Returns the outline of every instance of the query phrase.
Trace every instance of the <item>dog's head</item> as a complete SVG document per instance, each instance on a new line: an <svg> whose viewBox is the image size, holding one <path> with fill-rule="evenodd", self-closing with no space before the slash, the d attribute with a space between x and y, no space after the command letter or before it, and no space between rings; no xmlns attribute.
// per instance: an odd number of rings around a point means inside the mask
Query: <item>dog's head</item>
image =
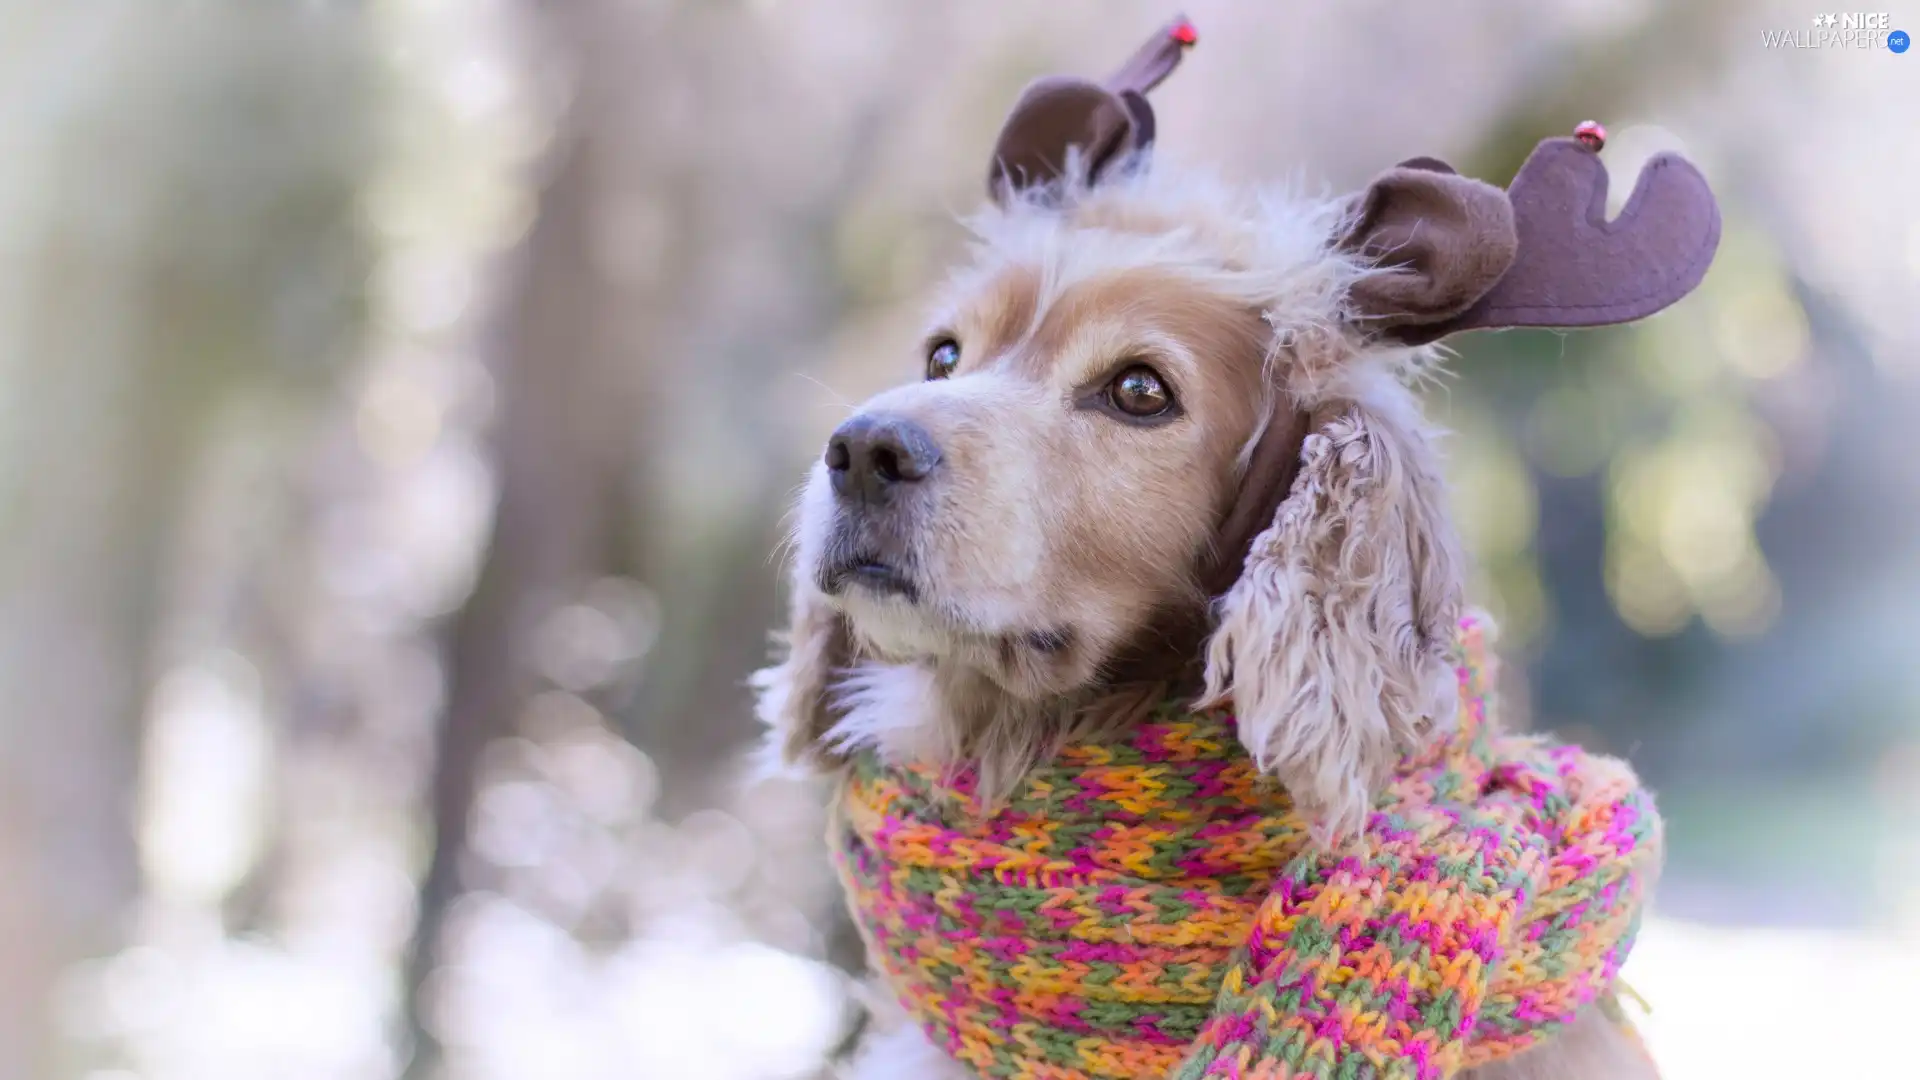
<svg viewBox="0 0 1920 1080"><path fill-rule="evenodd" d="M819 758L871 738L904 752L1022 759L1058 731L1058 710L1150 672L1166 650L1202 659L1205 702L1232 701L1243 741L1328 833L1355 827L1392 762L1453 715L1455 678L1447 657L1462 606L1462 565L1446 510L1434 444L1406 378L1434 359L1425 344L1462 327L1619 321L1665 305L1695 285L1704 264L1648 282L1641 235L1602 221L1598 241L1578 234L1604 200L1604 176L1588 148L1565 139L1542 146L1534 188L1503 191L1421 158L1386 171L1358 195L1334 200L1248 192L1143 168L1154 125L1143 94L1171 69L1192 32L1179 23L1106 84L1044 79L1022 98L995 149L990 206L972 222L977 241L912 354L920 378L865 402L832 434L799 499L788 657L760 675L761 711L789 760ZM1700 217L1691 168L1633 201L1710 256L1718 216Z"/></svg>

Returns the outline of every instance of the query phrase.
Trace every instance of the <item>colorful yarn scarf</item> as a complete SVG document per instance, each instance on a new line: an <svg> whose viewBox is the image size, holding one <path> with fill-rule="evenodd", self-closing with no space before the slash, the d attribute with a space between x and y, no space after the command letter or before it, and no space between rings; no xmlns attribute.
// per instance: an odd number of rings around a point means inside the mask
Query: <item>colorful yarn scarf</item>
<svg viewBox="0 0 1920 1080"><path fill-rule="evenodd" d="M1437 1080L1526 1049L1596 1002L1621 1024L1613 984L1637 932L1641 901L1660 858L1661 826L1651 799L1624 763L1535 736L1499 734L1487 720L1490 668L1480 626L1466 620L1457 650L1462 706L1455 736L1401 766L1358 840L1316 851L1281 789L1257 775L1226 713L1192 714L1172 704L1115 743L1073 745L1026 779L1007 806L982 817L969 775L858 760L836 799L831 840L837 866L874 962L934 1044L982 1076L1050 1080L1097 1078Z"/></svg>

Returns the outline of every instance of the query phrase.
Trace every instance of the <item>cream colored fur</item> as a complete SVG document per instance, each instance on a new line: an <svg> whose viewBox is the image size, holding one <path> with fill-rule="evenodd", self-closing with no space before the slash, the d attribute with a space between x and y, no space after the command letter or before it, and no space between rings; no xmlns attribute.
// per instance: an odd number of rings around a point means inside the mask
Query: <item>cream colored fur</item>
<svg viewBox="0 0 1920 1080"><path fill-rule="evenodd" d="M1445 522L1444 492L1425 425L1402 386L1376 374L1378 382L1332 410L1331 417L1303 445L1301 472L1271 528L1257 537L1242 575L1219 607L1218 627L1208 646L1203 707L1233 704L1241 739L1262 769L1281 779L1295 799L1315 820L1325 842L1360 829L1376 792L1400 757L1452 722L1457 704L1455 675L1446 652L1462 610L1460 557Z"/></svg>
<svg viewBox="0 0 1920 1080"><path fill-rule="evenodd" d="M933 666L921 664L890 664L866 660L847 672L833 690L834 703L841 713L825 740L832 749L845 751L864 746L875 747L886 761L901 763L942 758L953 751L939 743L945 727L936 711L940 702Z"/></svg>

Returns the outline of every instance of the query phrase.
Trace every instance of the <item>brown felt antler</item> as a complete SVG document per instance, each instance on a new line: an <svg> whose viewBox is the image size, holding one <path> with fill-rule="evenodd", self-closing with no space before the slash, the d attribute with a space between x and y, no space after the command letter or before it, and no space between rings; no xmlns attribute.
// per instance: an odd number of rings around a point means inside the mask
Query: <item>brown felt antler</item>
<svg viewBox="0 0 1920 1080"><path fill-rule="evenodd" d="M1048 76L1029 85L1016 104L996 142L988 180L989 195L1003 202L1015 193L1065 178L1076 147L1082 179L1095 184L1112 165L1151 146L1155 132L1154 115L1145 95L1175 69L1187 48L1198 40L1192 23L1182 15L1163 28L1103 84L1068 76Z"/></svg>
<svg viewBox="0 0 1920 1080"><path fill-rule="evenodd" d="M1636 320L1656 313L1687 295L1701 282L1717 249L1721 215L1702 173L1675 153L1658 154L1644 167L1622 212L1612 222L1606 219L1608 176L1596 153L1605 134L1595 125L1583 125L1579 137L1545 139L1526 161L1508 188L1518 249L1505 273L1466 310L1440 321L1394 324L1385 333L1405 344L1425 344L1465 330L1528 327L1592 327ZM1451 173L1442 162L1422 157L1401 167Z"/></svg>

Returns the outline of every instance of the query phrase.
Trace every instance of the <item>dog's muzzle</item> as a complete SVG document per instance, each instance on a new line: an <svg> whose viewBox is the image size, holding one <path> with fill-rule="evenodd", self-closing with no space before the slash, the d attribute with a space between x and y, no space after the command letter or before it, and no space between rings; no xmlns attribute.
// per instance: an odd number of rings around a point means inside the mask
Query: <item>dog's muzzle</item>
<svg viewBox="0 0 1920 1080"><path fill-rule="evenodd" d="M877 593L916 600L919 594L911 570L911 508L904 504L936 475L943 456L927 429L903 417L882 413L864 413L847 420L830 437L823 457L837 510L834 534L821 569L822 585L830 593L837 593L852 583Z"/></svg>

